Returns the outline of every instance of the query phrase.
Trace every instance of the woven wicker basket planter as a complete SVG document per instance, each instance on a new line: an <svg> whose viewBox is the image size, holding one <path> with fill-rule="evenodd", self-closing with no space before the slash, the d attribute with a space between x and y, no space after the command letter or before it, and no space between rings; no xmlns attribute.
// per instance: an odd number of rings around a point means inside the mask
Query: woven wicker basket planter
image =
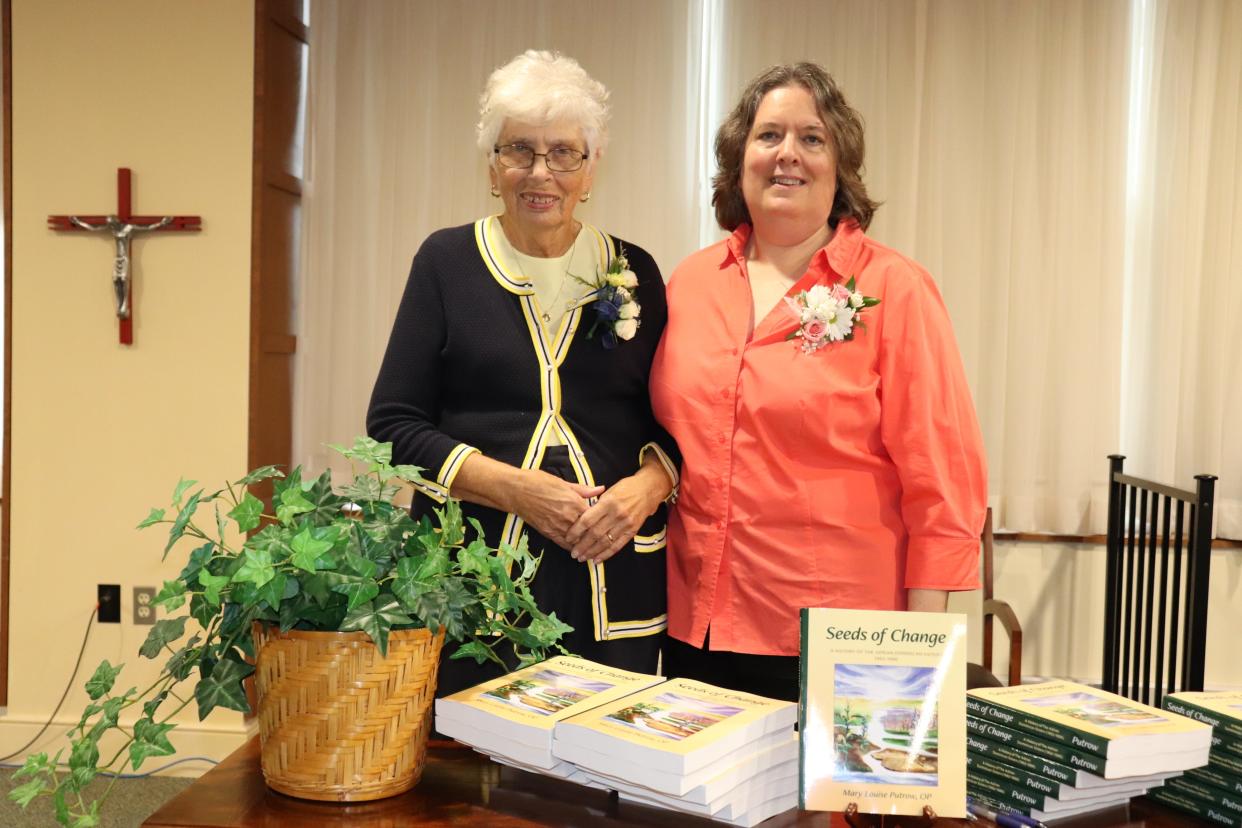
<svg viewBox="0 0 1242 828"><path fill-rule="evenodd" d="M273 790L299 798L330 801L367 801L396 795L411 789L421 778L432 721L431 709L443 633L432 636L426 629L394 631L389 637L387 658L382 658L365 632L318 632L293 630L282 634L276 626L255 624L254 630L257 658L258 715L262 745L261 764L266 784Z"/></svg>

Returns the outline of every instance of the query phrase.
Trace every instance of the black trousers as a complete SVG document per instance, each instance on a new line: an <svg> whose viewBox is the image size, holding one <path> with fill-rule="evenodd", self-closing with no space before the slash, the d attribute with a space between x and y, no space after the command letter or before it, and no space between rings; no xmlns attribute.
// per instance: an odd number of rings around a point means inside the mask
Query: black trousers
<svg viewBox="0 0 1242 828"><path fill-rule="evenodd" d="M663 671L666 678L686 678L770 698L795 702L799 701L799 658L795 656L781 656L759 655L707 649L710 633L710 629L702 649L670 637L666 638Z"/></svg>
<svg viewBox="0 0 1242 828"><path fill-rule="evenodd" d="M589 660L630 671L655 674L663 636L659 634L597 642L594 637L590 579L587 565L572 559L568 551L560 548L528 527L526 532L531 550L543 550L543 557L531 590L537 604L543 612L552 614L575 629L563 637L560 643L568 651ZM518 668L506 643L497 648L510 661L506 670L491 661L479 666L473 659L448 660L455 645L445 645L437 680L437 697L441 697L492 679ZM575 480L566 446L553 446L546 449L542 470L567 480Z"/></svg>

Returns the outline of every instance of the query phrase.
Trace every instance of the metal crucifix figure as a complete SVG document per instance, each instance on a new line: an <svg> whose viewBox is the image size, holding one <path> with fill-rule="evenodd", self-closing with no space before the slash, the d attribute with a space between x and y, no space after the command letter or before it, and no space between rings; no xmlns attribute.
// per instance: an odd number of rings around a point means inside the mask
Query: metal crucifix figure
<svg viewBox="0 0 1242 828"><path fill-rule="evenodd" d="M134 236L143 232L196 231L202 229L200 216L179 215L171 216L134 215L131 210L131 171L126 167L117 170L118 208L115 214L103 215L53 215L48 217L49 228L58 231L76 231L105 232L113 238L115 248L112 281L116 312L120 327L120 343L126 345L133 344L133 298L131 249Z"/></svg>
<svg viewBox="0 0 1242 828"><path fill-rule="evenodd" d="M108 230L115 240L115 255L112 281L115 295L117 317L123 320L130 319L130 255L131 239L135 233L160 229L167 226L173 221L173 217L167 215L155 223L143 224L123 222L114 215L107 215L102 224L97 225L88 223L75 216L69 216L70 223L83 230L94 232Z"/></svg>

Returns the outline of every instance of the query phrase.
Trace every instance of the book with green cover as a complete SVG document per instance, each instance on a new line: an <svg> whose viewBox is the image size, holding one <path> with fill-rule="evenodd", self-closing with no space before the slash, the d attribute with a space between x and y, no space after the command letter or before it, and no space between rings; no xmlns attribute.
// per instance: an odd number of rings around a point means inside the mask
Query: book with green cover
<svg viewBox="0 0 1242 828"><path fill-rule="evenodd" d="M1164 787L1146 793L1146 798L1162 804L1197 816L1205 820L1234 828L1242 828L1242 819L1209 803L1174 788Z"/></svg>
<svg viewBox="0 0 1242 828"><path fill-rule="evenodd" d="M1210 784L1205 784L1196 778L1188 778L1184 776L1174 779L1170 779L1167 784L1169 788L1200 799L1231 813L1242 818L1242 798L1227 791Z"/></svg>
<svg viewBox="0 0 1242 828"><path fill-rule="evenodd" d="M801 610L801 675L800 737L801 741L800 806L807 810L843 811L852 803L863 813L916 815L927 805L944 818L965 816L965 666L966 618L960 614L893 612L817 608Z"/></svg>
<svg viewBox="0 0 1242 828"><path fill-rule="evenodd" d="M1190 718L1212 725L1216 731L1216 735L1223 737L1227 735L1242 740L1242 691L1185 691L1165 695L1163 703L1164 708Z"/></svg>
<svg viewBox="0 0 1242 828"><path fill-rule="evenodd" d="M980 754L971 749L968 741L967 765L969 774L975 770L1066 802L1121 793L1136 796L1148 788L1161 784L1164 780L1160 776L1149 782L1152 777L1133 777L1094 787L1082 788L1025 770L994 758Z"/></svg>
<svg viewBox="0 0 1242 828"><path fill-rule="evenodd" d="M973 763L968 766L967 779L968 787L991 797L1050 814L1056 814L1077 810L1084 806L1121 803L1142 794L1145 790L1107 792L1071 801L1062 800L1045 793L981 771Z"/></svg>
<svg viewBox="0 0 1242 828"><path fill-rule="evenodd" d="M1109 780L1102 776L1069 764L1044 757L1036 753L979 736L971 725L979 721L968 717L968 728L967 743L968 753L972 752L990 757L1007 764L1082 789L1115 785L1120 779ZM1124 781L1146 781L1153 785L1179 772L1166 772L1141 776L1130 775L1123 777ZM1087 754L1092 762L1108 762Z"/></svg>
<svg viewBox="0 0 1242 828"><path fill-rule="evenodd" d="M1235 795L1242 795L1242 776L1209 762L1208 765L1186 771L1184 775L1189 779L1220 788Z"/></svg>
<svg viewBox="0 0 1242 828"><path fill-rule="evenodd" d="M1060 742L1073 748L1109 759L1147 757L1143 773L1186 769L1169 765L1167 754L1201 752L1203 760L1195 764L1206 764L1212 738L1210 726L1173 713L1146 705L1088 686L1066 681L1052 681L1040 684L976 689L968 692L967 705L973 715L1030 732L1047 740Z"/></svg>
<svg viewBox="0 0 1242 828"><path fill-rule="evenodd" d="M1214 747L1209 755L1209 765L1221 773L1231 775L1237 777L1242 778L1242 756L1220 751Z"/></svg>

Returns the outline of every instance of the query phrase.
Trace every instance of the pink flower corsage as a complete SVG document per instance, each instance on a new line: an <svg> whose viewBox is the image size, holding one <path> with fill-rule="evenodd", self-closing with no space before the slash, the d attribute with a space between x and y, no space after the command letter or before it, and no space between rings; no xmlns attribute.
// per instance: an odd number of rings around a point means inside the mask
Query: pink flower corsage
<svg viewBox="0 0 1242 828"><path fill-rule="evenodd" d="M801 347L804 353L813 353L831 342L853 340L856 325L866 330L862 318L863 311L880 303L880 299L863 295L855 289L855 278L851 277L847 282L834 285L817 285L784 300L799 323L799 328L788 335L787 339L801 339Z"/></svg>

